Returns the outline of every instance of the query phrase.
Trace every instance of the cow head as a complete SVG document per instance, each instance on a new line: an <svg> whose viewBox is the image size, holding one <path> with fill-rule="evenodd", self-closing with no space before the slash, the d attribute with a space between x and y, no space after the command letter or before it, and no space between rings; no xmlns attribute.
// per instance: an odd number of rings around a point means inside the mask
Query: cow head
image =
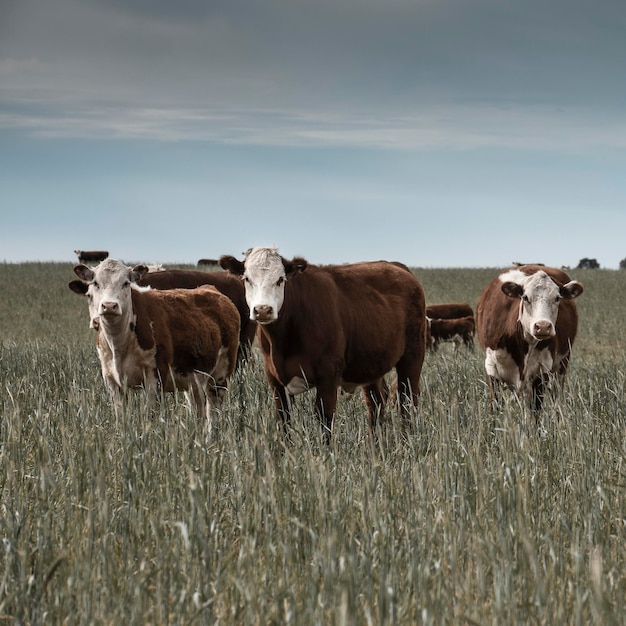
<svg viewBox="0 0 626 626"><path fill-rule="evenodd" d="M74 272L82 280L74 280L69 283L69 288L74 292L80 295L86 295L89 303L90 327L98 330L102 318L112 320L129 315L132 311L130 284L136 282L148 272L148 268L144 265L138 265L131 269L119 261L111 259L106 259L93 269L81 264L74 266Z"/></svg>
<svg viewBox="0 0 626 626"><path fill-rule="evenodd" d="M262 324L268 324L277 320L284 301L285 285L289 277L296 273L304 271L307 266L307 261L298 257L288 261L280 256L276 247L254 247L246 252L244 261L240 261L231 256L222 256L219 261L222 267L233 274L241 276L244 282L246 299L250 312L250 319Z"/></svg>
<svg viewBox="0 0 626 626"><path fill-rule="evenodd" d="M502 283L501 289L505 295L512 298L519 299L519 319L525 336L528 340L539 341L554 337L556 333L555 327L560 303L563 299L572 299L578 297L583 291L582 285L576 281L571 281L563 285L557 283L545 272L541 270L529 275L517 270L511 270L499 276Z"/></svg>

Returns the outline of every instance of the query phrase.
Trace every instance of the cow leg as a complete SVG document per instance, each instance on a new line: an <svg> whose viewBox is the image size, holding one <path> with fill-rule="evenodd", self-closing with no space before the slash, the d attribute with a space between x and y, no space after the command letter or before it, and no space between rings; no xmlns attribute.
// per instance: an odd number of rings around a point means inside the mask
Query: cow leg
<svg viewBox="0 0 626 626"><path fill-rule="evenodd" d="M202 380L200 373L195 373L191 377L188 388L185 393L189 399L192 410L195 408L196 413L201 420L208 416L207 411L207 397L205 391L205 381ZM209 422L209 431L212 425Z"/></svg>
<svg viewBox="0 0 626 626"><path fill-rule="evenodd" d="M150 370L144 374L144 388L146 389L147 397L147 404L149 409L153 409L156 405L159 394L160 382L157 377L154 371Z"/></svg>
<svg viewBox="0 0 626 626"><path fill-rule="evenodd" d="M543 404L545 385L548 379L548 375L544 373L540 373L533 381L531 395L531 408L537 422L538 424L540 420L540 414Z"/></svg>
<svg viewBox="0 0 626 626"><path fill-rule="evenodd" d="M398 389L398 401L402 418L405 426L411 426L411 405L416 408L418 404L418 400L420 392L419 382L423 361L416 358L408 359L404 356L396 366L397 381Z"/></svg>
<svg viewBox="0 0 626 626"><path fill-rule="evenodd" d="M500 380L493 376L488 375L487 380L489 395L489 402L491 410L494 411L496 410L500 400L501 396L501 386L502 384Z"/></svg>
<svg viewBox="0 0 626 626"><path fill-rule="evenodd" d="M206 391L207 399L207 408L208 414L212 414L215 415L219 413L223 404L225 395L227 390L228 382L225 378L224 380L211 381Z"/></svg>
<svg viewBox="0 0 626 626"><path fill-rule="evenodd" d="M381 378L371 384L363 387L363 393L368 411L370 435L377 438L382 422L385 407L389 394L389 389L384 378Z"/></svg>
<svg viewBox="0 0 626 626"><path fill-rule="evenodd" d="M125 394L121 388L113 381L109 385L109 380L107 385L109 393L112 403L116 419L120 416L123 407Z"/></svg>
<svg viewBox="0 0 626 626"><path fill-rule="evenodd" d="M331 444L332 430L332 424L334 416L336 410L338 385L334 384L318 384L315 405L316 414L323 428L324 439L327 444Z"/></svg>
<svg viewBox="0 0 626 626"><path fill-rule="evenodd" d="M227 380L215 380L213 376L196 370L193 377L193 382L191 386L193 398L199 418L206 417L208 431L211 435L217 428L220 410L222 405L227 386Z"/></svg>
<svg viewBox="0 0 626 626"><path fill-rule="evenodd" d="M570 358L570 352L562 357L557 369L556 376L559 392L563 391L565 380Z"/></svg>
<svg viewBox="0 0 626 626"><path fill-rule="evenodd" d="M284 438L289 440L289 432L288 428L291 420L291 415L289 398L285 388L278 380L267 373L267 379L272 390L273 398L275 407L282 429Z"/></svg>
<svg viewBox="0 0 626 626"><path fill-rule="evenodd" d="M123 391L116 379L110 366L110 359L104 358L102 353L99 348L98 351L101 363L101 371L102 377L105 383L111 399L116 416L118 415L122 407L123 399Z"/></svg>

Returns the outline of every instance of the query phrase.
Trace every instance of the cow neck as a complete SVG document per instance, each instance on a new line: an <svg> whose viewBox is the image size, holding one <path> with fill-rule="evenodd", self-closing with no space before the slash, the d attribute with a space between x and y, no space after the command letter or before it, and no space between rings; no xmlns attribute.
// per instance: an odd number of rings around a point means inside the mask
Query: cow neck
<svg viewBox="0 0 626 626"><path fill-rule="evenodd" d="M100 318L100 331L104 340L105 340L115 358L121 358L127 353L134 337L136 342L135 328L136 324L136 316L132 312L128 315L123 315L118 318Z"/></svg>
<svg viewBox="0 0 626 626"><path fill-rule="evenodd" d="M523 312L523 300L520 298L518 309L517 326L517 331L523 342L528 345L528 350L532 351L534 347L538 342L534 337L525 331L521 320Z"/></svg>
<svg viewBox="0 0 626 626"><path fill-rule="evenodd" d="M276 354L284 353L285 351L290 352L289 347L293 348L297 344L299 344L299 338L300 334L298 331L299 325L294 323L294 317L287 312L283 306L276 321L266 325L259 324L258 327L263 335L272 347L272 353Z"/></svg>

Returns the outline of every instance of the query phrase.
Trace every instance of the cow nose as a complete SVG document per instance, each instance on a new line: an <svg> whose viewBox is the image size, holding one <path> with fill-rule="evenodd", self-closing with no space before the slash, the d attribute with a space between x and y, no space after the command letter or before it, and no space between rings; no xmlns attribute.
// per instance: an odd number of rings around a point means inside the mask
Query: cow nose
<svg viewBox="0 0 626 626"><path fill-rule="evenodd" d="M103 315L114 315L119 313L119 306L117 302L109 301L103 301L100 306L100 313Z"/></svg>
<svg viewBox="0 0 626 626"><path fill-rule="evenodd" d="M552 323L549 321L539 321L534 323L534 336L544 338L554 335L554 329Z"/></svg>
<svg viewBox="0 0 626 626"><path fill-rule="evenodd" d="M273 318L273 307L269 305L258 305L254 307L254 311L255 319L259 322L263 323L264 322L271 321Z"/></svg>

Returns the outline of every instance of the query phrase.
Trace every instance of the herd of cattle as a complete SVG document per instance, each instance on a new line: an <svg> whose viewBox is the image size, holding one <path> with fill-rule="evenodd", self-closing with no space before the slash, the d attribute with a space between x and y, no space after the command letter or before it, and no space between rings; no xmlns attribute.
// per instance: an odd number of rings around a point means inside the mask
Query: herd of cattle
<svg viewBox="0 0 626 626"><path fill-rule="evenodd" d="M239 363L246 359L256 337L277 412L285 429L289 423L291 397L314 387L316 394L315 409L329 441L339 388L350 393L362 387L372 433L376 433L390 393L384 376L395 368L400 411L407 424L420 392L420 377L427 348L435 351L443 340L472 348L475 333L485 356L485 369L493 403L497 402L500 386L505 385L527 396L537 418L541 409L545 385L553 377L562 387L578 325L575 300L584 288L560 270L540 265L518 265L499 274L483 290L474 313L469 303L426 304L424 291L417 277L402 263L382 261L335 265L313 265L303 258L284 259L275 247L251 248L241 260L229 255L216 260L223 270L151 270L144 264L132 268L108 257L107 251L76 251L80 262L73 269L79 280L69 282L70 290L88 298L90 327L97 331L97 347L103 377L118 408L127 388L144 386L152 403L161 392L187 391L199 415L214 421L229 379Z"/></svg>

